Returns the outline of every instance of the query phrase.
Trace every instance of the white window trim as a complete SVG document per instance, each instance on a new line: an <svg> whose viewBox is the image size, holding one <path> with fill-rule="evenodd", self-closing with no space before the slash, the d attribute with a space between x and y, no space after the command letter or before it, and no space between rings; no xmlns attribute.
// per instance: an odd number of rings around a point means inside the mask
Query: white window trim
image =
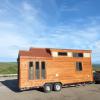
<svg viewBox="0 0 100 100"><path fill-rule="evenodd" d="M58 57L58 52L53 51L52 54L53 57Z"/></svg>
<svg viewBox="0 0 100 100"><path fill-rule="evenodd" d="M67 58L68 57L73 57L73 53L72 52L67 52L68 54Z"/></svg>
<svg viewBox="0 0 100 100"><path fill-rule="evenodd" d="M90 53L84 53L83 56L84 57L88 58L92 56L91 55Z"/></svg>

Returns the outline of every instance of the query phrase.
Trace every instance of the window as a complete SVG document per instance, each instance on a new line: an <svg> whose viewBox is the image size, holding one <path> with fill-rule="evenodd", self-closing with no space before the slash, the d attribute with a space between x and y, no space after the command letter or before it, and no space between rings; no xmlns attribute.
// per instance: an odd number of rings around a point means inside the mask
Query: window
<svg viewBox="0 0 100 100"><path fill-rule="evenodd" d="M34 62L29 62L29 66L28 70L29 68L28 72L28 76L29 80L37 79L41 79L39 78L44 79L46 78L46 66L44 61L40 62L36 61L37 62L32 63Z"/></svg>
<svg viewBox="0 0 100 100"><path fill-rule="evenodd" d="M83 57L83 53L78 53L78 57Z"/></svg>
<svg viewBox="0 0 100 100"><path fill-rule="evenodd" d="M33 62L29 62L29 80L33 80L34 76L33 73L34 75L33 71L34 73Z"/></svg>
<svg viewBox="0 0 100 100"><path fill-rule="evenodd" d="M45 62L41 62L41 78L44 79L45 79L45 73L46 75L45 68Z"/></svg>
<svg viewBox="0 0 100 100"><path fill-rule="evenodd" d="M67 56L67 52L58 52L58 55L61 56Z"/></svg>
<svg viewBox="0 0 100 100"><path fill-rule="evenodd" d="M73 57L83 57L83 53L73 53Z"/></svg>
<svg viewBox="0 0 100 100"><path fill-rule="evenodd" d="M39 62L36 62L36 66L35 73L35 78L38 79L40 78L40 73L39 66Z"/></svg>
<svg viewBox="0 0 100 100"><path fill-rule="evenodd" d="M82 71L82 63L80 62L76 62L76 70L78 71Z"/></svg>

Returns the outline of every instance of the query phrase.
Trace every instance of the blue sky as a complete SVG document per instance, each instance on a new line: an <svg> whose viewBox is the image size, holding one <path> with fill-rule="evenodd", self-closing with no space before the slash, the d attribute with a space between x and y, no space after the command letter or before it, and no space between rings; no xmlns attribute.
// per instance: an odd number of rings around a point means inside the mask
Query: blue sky
<svg viewBox="0 0 100 100"><path fill-rule="evenodd" d="M18 51L22 49L28 50L31 47L43 47L58 48L79 49L91 49L92 51L92 59L93 63L100 63L100 12L100 0L0 0L0 61L16 61L18 55Z"/></svg>

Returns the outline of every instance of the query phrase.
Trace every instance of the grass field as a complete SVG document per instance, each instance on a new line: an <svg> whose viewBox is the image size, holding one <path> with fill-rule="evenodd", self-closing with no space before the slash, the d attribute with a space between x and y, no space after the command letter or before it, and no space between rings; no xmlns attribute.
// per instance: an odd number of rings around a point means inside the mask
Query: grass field
<svg viewBox="0 0 100 100"><path fill-rule="evenodd" d="M17 68L17 63L15 62L0 62L0 74L17 74L18 66ZM93 64L93 69L95 70L99 70L100 72L100 64Z"/></svg>
<svg viewBox="0 0 100 100"><path fill-rule="evenodd" d="M17 64L16 62L0 62L0 74L16 74L18 69Z"/></svg>

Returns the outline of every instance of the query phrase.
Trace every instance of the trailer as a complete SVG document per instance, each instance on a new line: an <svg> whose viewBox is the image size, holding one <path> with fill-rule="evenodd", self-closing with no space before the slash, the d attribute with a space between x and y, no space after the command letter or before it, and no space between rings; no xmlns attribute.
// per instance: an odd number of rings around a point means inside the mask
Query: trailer
<svg viewBox="0 0 100 100"><path fill-rule="evenodd" d="M53 90L56 91L60 91L64 85L77 84L81 84L94 82L93 81L92 65L91 60L91 50L83 50L65 49L47 48L30 48L30 49L26 51L24 50L19 51L18 58L18 83L19 89L23 90L24 89L38 88L41 87L43 88L45 92L49 92Z"/></svg>

